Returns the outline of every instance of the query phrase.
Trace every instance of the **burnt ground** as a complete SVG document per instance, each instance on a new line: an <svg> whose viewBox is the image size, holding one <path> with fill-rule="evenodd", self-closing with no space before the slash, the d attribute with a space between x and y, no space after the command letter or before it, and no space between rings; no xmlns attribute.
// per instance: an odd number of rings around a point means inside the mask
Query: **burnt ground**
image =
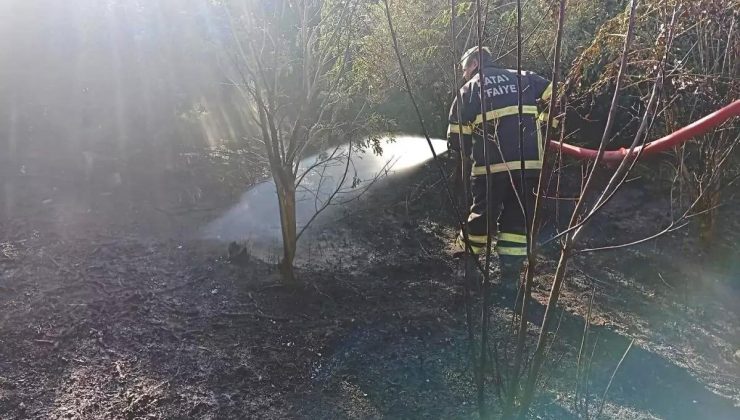
<svg viewBox="0 0 740 420"><path fill-rule="evenodd" d="M297 272L304 285L296 289L282 287L272 266L254 259L231 265L224 257L225 245L196 239L197 228L229 207L255 178L219 161L191 153L166 171L142 170L151 164L125 171L121 182L94 184L77 172L32 161L1 167L5 198L0 228L0 418L142 419L147 418L477 418L475 390L470 371L460 270L444 249L454 232L435 173L427 166L387 181L342 216L323 223L311 240L322 250L305 259ZM557 337L533 416L540 418L577 418L574 396L576 361L592 286L596 289L589 338L590 381L582 381L581 395L587 395L592 416L616 365L632 338L635 342L608 390L605 418L727 419L740 417L740 355L738 263L738 206L724 210L716 244L706 250L691 227L637 247L575 256L561 302ZM665 220L665 202L650 183L631 182L591 227L590 245L627 241L657 230ZM503 359L510 353L511 301L497 294L492 312L492 342ZM550 248L543 257L534 298L543 303L557 254ZM534 320L541 317L541 308L533 309ZM529 347L537 332L532 326ZM492 405L500 401L489 392Z"/></svg>

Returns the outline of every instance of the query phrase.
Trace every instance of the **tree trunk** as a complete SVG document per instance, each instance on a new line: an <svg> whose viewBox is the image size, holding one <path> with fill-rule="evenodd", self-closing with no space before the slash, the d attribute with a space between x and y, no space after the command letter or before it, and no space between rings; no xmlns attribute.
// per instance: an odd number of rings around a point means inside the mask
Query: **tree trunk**
<svg viewBox="0 0 740 420"><path fill-rule="evenodd" d="M296 202L296 197L294 181L291 170L280 167L278 168L273 168L273 176L276 185L279 204L283 245L283 257L279 264L280 271L284 282L289 285L294 286L298 283L295 276L293 264L296 253L297 241Z"/></svg>

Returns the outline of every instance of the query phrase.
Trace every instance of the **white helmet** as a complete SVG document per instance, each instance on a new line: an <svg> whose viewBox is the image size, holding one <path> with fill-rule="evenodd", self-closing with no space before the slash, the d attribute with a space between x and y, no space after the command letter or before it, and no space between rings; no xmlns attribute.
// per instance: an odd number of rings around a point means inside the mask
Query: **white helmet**
<svg viewBox="0 0 740 420"><path fill-rule="evenodd" d="M474 46L466 51L462 56L460 60L460 65L461 63L462 68L466 68L468 65L471 59L478 59L478 47ZM492 60L492 55L488 47L482 47L483 60L486 61L486 59Z"/></svg>

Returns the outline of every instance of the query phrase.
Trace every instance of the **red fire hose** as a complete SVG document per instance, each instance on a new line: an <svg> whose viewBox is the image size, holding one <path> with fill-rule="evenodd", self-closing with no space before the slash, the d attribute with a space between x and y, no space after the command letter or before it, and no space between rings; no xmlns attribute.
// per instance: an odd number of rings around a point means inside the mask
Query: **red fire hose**
<svg viewBox="0 0 740 420"><path fill-rule="evenodd" d="M635 148L632 154L636 155L643 149L641 155L645 156L658 153L679 145L684 142L694 137L705 133L718 126L731 118L740 116L740 100L737 100L732 103L662 138L641 146ZM598 150L583 148L563 143L562 148L563 153L581 159L596 159ZM603 161L608 162L619 162L628 154L629 149L622 148L612 151L606 151L603 156ZM549 140L549 148L556 151L560 149L561 145L558 141Z"/></svg>

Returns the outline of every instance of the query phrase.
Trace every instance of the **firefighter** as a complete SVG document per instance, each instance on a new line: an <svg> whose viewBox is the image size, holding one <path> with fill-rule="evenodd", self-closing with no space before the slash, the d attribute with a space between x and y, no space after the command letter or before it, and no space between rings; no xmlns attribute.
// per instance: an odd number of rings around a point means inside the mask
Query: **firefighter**
<svg viewBox="0 0 740 420"><path fill-rule="evenodd" d="M474 47L462 54L461 66L465 83L460 90L460 104L455 97L449 114L448 147L452 156L459 156L461 143L465 158L472 160L471 182L472 204L467 222L468 238L470 247L476 256L485 252L488 231L486 212L490 211L492 243L500 261L501 284L504 288L516 290L520 282L522 266L527 254L527 243L524 204L529 210L529 215L533 212L538 177L542 164L544 146L541 123L548 120L546 114L540 111L551 94L552 86L548 80L532 72L522 72L521 84L523 112L523 152L525 172L523 194L521 185L519 135L517 71L496 66L488 48L482 48L480 63L478 47ZM485 161L481 106L481 94L485 96L488 154L488 162ZM456 240L456 250L461 254L465 246L462 231ZM490 168L490 189L486 195L486 162ZM479 78L479 68L482 68L483 80Z"/></svg>

